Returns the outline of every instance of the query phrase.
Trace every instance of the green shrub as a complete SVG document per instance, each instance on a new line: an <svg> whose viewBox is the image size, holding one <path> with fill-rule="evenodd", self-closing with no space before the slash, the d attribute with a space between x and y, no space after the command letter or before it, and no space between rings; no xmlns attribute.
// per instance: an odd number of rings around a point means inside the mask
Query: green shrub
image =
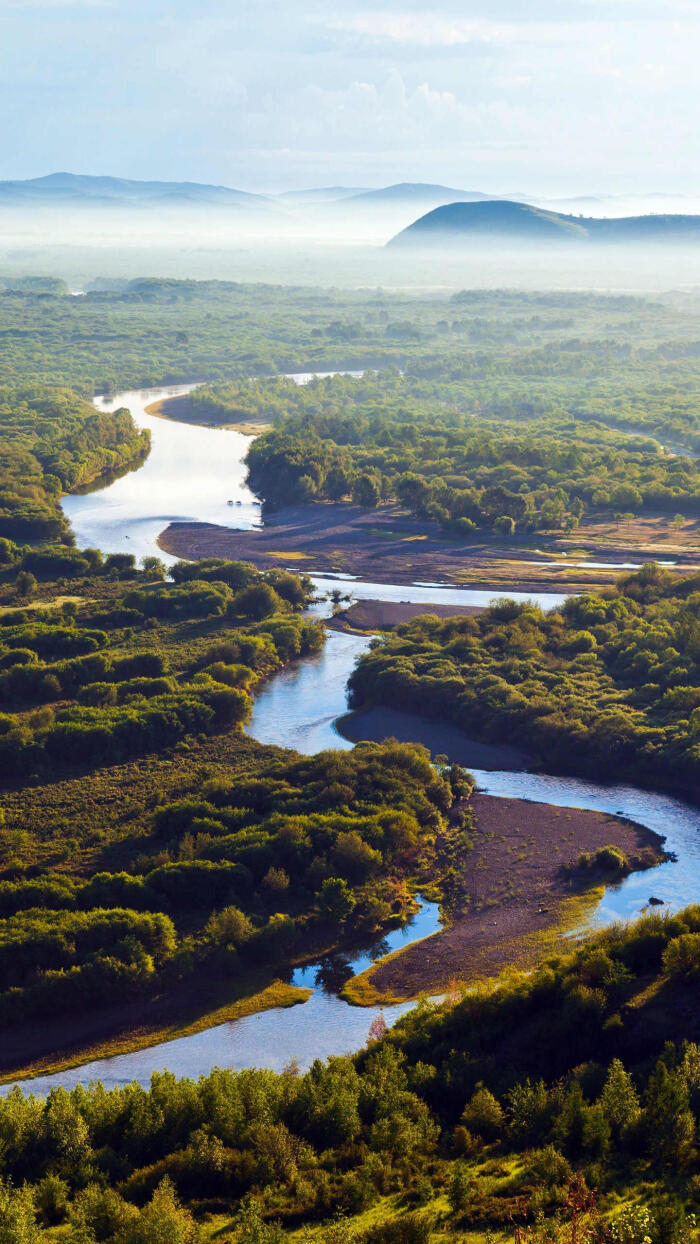
<svg viewBox="0 0 700 1244"><path fill-rule="evenodd" d="M670 976L686 980L700 976L700 933L686 933L672 939L664 950L662 962L664 972Z"/></svg>

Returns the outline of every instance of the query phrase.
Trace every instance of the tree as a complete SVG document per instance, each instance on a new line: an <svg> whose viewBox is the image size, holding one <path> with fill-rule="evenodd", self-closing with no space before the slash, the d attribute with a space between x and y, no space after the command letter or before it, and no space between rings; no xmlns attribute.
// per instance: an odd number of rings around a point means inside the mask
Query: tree
<svg viewBox="0 0 700 1244"><path fill-rule="evenodd" d="M600 1103L613 1134L618 1138L638 1120L640 1112L640 1104L638 1095L631 1077L619 1059L614 1059L610 1066L604 1087L600 1099Z"/></svg>
<svg viewBox="0 0 700 1244"><path fill-rule="evenodd" d="M464 1211L472 1201L474 1194L474 1183L465 1165L461 1161L455 1163L447 1190L447 1197L452 1213L456 1215Z"/></svg>
<svg viewBox="0 0 700 1244"><path fill-rule="evenodd" d="M380 1012L372 1021L369 1028L367 1040L368 1045L382 1040L388 1031L388 1027L384 1015Z"/></svg>
<svg viewBox="0 0 700 1244"><path fill-rule="evenodd" d="M700 933L685 933L671 940L663 952L663 969L670 977L679 977L685 980L696 978L700 975Z"/></svg>
<svg viewBox="0 0 700 1244"><path fill-rule="evenodd" d="M278 898L285 895L289 889L290 881L289 876L284 869L271 866L268 870L263 879L262 884L270 893Z"/></svg>
<svg viewBox="0 0 700 1244"><path fill-rule="evenodd" d="M106 556L104 560L104 568L107 574L114 577L127 578L134 575L136 563L135 555L122 553L113 553Z"/></svg>
<svg viewBox="0 0 700 1244"><path fill-rule="evenodd" d="M34 574L25 570L21 570L16 577L15 582L15 588L18 596L22 598L28 598L34 595L37 589L37 580Z"/></svg>
<svg viewBox="0 0 700 1244"><path fill-rule="evenodd" d="M153 1194L152 1200L141 1212L138 1218L129 1225L123 1235L124 1244L192 1244L196 1236L195 1222L188 1210L181 1207L172 1184L168 1178L162 1180Z"/></svg>
<svg viewBox="0 0 700 1244"><path fill-rule="evenodd" d="M355 899L346 881L340 878L330 877L324 880L320 890L317 895L317 904L321 917L333 921L342 922L349 917L355 906Z"/></svg>
<svg viewBox="0 0 700 1244"><path fill-rule="evenodd" d="M0 1244L38 1244L42 1234L37 1224L35 1210L31 1194L27 1188L15 1189L10 1182L0 1181Z"/></svg>
<svg viewBox="0 0 700 1244"><path fill-rule="evenodd" d="M137 1216L137 1211L133 1205L124 1201L116 1190L93 1183L79 1192L71 1206L69 1215L71 1231L70 1239L77 1244L93 1244L94 1240L103 1241L110 1240L114 1237L121 1242L124 1238L123 1233Z"/></svg>
<svg viewBox="0 0 700 1244"><path fill-rule="evenodd" d="M254 620L261 620L278 612L281 606L280 597L270 585L265 583L258 583L245 588L235 597L234 606L236 612Z"/></svg>
<svg viewBox="0 0 700 1244"><path fill-rule="evenodd" d="M663 1061L659 1060L649 1079L644 1099L643 1123L649 1151L662 1165L670 1167L686 1161L693 1142L695 1130L694 1119L689 1107L689 1096L687 1086L679 1072L670 1072Z"/></svg>
<svg viewBox="0 0 700 1244"><path fill-rule="evenodd" d="M470 1101L465 1108L462 1115L462 1121L469 1131L479 1136L487 1142L496 1138L502 1130L503 1124L503 1111L497 1099L484 1085L479 1084Z"/></svg>
<svg viewBox="0 0 700 1244"><path fill-rule="evenodd" d="M162 560L155 556L147 556L142 558L142 568L145 576L158 581L164 581L166 574L166 568Z"/></svg>
<svg viewBox="0 0 700 1244"><path fill-rule="evenodd" d="M354 479L352 490L352 498L354 503L365 508L374 508L378 505L381 495L381 480L377 475L367 472L363 472Z"/></svg>
<svg viewBox="0 0 700 1244"><path fill-rule="evenodd" d="M237 948L249 941L253 934L252 924L248 916L234 906L228 906L221 911L210 916L205 929L205 933L210 943L217 946L233 946Z"/></svg>
<svg viewBox="0 0 700 1244"><path fill-rule="evenodd" d="M515 520L511 516L503 515L496 518L493 525L494 531L506 538L512 538L515 532L516 526Z"/></svg>
<svg viewBox="0 0 700 1244"><path fill-rule="evenodd" d="M279 1223L275 1222L268 1223L263 1220L259 1202L249 1195L241 1203L238 1219L238 1238L239 1244L283 1244L286 1237Z"/></svg>

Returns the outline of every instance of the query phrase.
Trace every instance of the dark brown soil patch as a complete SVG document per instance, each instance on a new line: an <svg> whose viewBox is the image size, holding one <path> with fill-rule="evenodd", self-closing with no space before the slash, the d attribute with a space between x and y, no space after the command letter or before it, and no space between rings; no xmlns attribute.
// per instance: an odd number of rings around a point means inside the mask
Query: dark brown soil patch
<svg viewBox="0 0 700 1244"><path fill-rule="evenodd" d="M544 577L540 568L527 560L527 554L513 566L514 551L482 542L466 544L451 537L443 537L437 524L415 519L391 504L372 511L348 504L313 503L281 509L266 516L263 529L237 530L204 523L171 523L159 537L159 545L172 555L191 560L214 556L250 562L260 569L282 566L315 574L344 573L375 582L404 583L441 580L457 582L466 575L470 586L493 587L496 592L537 590ZM575 590L575 583L557 583L553 590ZM499 586L500 571L504 576L504 587Z"/></svg>
<svg viewBox="0 0 700 1244"><path fill-rule="evenodd" d="M468 981L496 974L510 964L528 965L537 953L537 939L530 936L561 925L561 901L582 893L591 881L570 870L583 851L591 853L611 843L621 848L632 862L648 863L648 858L662 859L661 838L645 828L604 813L476 794L472 802L475 819L474 845L463 861L464 910L450 927L411 947L373 970L370 981L379 992L409 997L424 991L439 992L448 988L451 980ZM523 938L531 940L519 946L513 944Z"/></svg>
<svg viewBox="0 0 700 1244"><path fill-rule="evenodd" d="M467 768L482 769L526 769L532 765L532 757L525 749L508 744L489 743L472 738L455 726L388 707L378 705L361 709L340 719L337 725L343 736L354 742L363 741L381 742L389 736L403 742L416 742L428 747L433 756L443 754Z"/></svg>
<svg viewBox="0 0 700 1244"><path fill-rule="evenodd" d="M335 630L370 631L389 630L418 616L432 614L441 618L457 616L474 616L484 611L481 606L458 606L442 604L417 604L406 602L390 602L374 600L361 600L334 615L327 624Z"/></svg>
<svg viewBox="0 0 700 1244"><path fill-rule="evenodd" d="M537 538L538 548L523 548L482 532L466 542L443 532L435 522L416 519L396 505L388 503L370 511L348 503L313 503L279 509L266 515L263 529L240 531L208 524L172 523L158 539L164 551L188 559L217 556L249 561L262 569L281 565L318 574L345 573L376 582L403 583L438 580L494 590L494 594L548 590L568 593L612 584L622 572L613 566L589 567L572 555L570 566L564 557L547 566L547 550L589 550L593 560L638 561L677 556L680 550L671 544L650 546L644 529L645 543L635 538L639 533L614 530L601 521L565 539L560 532L541 533Z"/></svg>

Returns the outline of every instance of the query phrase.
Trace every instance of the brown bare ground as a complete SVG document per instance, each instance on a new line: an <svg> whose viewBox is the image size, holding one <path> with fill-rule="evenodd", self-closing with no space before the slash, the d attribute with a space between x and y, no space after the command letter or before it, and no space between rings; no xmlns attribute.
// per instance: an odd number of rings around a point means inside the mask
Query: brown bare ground
<svg viewBox="0 0 700 1244"><path fill-rule="evenodd" d="M566 931L566 917L561 903L581 896L590 882L568 870L581 855L612 843L622 849L631 861L640 860L644 850L661 859L661 839L654 833L622 819L602 813L475 794L472 803L475 819L474 848L464 856L461 879L465 895L465 906L452 925L370 970L371 985L381 995L412 997L422 992L437 993L447 990L453 980L469 982L497 974L507 966L530 966L544 947L539 933ZM576 902L570 904L568 914L576 911ZM650 896L653 892L653 880L650 874Z"/></svg>
<svg viewBox="0 0 700 1244"><path fill-rule="evenodd" d="M532 767L533 757L522 747L507 743L497 743L478 740L467 734L456 726L382 705L373 705L353 712L340 719L337 726L342 735L353 742L366 741L380 742L390 737L402 742L415 742L426 746L433 756L445 754L453 761L469 769L485 769L522 770Z"/></svg>
<svg viewBox="0 0 700 1244"><path fill-rule="evenodd" d="M481 606L459 606L440 604L417 604L406 602L393 602L373 600L361 600L334 615L326 624L335 629L345 631L370 631L389 630L418 616L432 614L441 618L459 616L474 616L484 611Z"/></svg>
<svg viewBox="0 0 700 1244"><path fill-rule="evenodd" d="M248 561L261 569L283 566L318 574L345 573L376 582L407 583L438 580L507 592L548 588L568 593L612 584L621 571L612 566L596 567L576 566L578 549L604 561L637 561L682 557L685 570L696 568L700 555L691 549L694 532L678 545L678 533L668 526L668 518L642 520L628 527L602 520L564 539L560 532L537 535L540 550L507 544L482 536L465 542L441 532L437 524L413 518L391 503L370 511L347 503L316 503L284 508L266 516L264 528L244 531L206 524L172 523L158 538L164 551L188 559L216 556Z"/></svg>

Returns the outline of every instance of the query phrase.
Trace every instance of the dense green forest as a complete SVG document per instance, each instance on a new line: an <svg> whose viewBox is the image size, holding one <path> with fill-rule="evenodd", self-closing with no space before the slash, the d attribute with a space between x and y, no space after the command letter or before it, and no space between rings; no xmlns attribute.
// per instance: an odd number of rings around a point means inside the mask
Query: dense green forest
<svg viewBox="0 0 700 1244"><path fill-rule="evenodd" d="M647 510L696 515L700 499L700 472L696 459L666 453L651 437L621 433L600 423L551 416L532 418L524 424L480 419L445 402L418 400L405 379L393 373L368 373L360 380L339 377L316 381L302 388L288 381L254 382L204 389L197 400L209 404L210 394L238 392L236 411L262 412L267 398L282 426L257 438L247 455L253 489L274 504L290 504L317 499L352 500L362 506L374 506L385 500L397 501L419 518L433 519L449 533L467 535L479 528L510 536L517 530L575 528L584 513L599 510L634 514ZM293 414L282 415L285 405Z"/></svg>
<svg viewBox="0 0 700 1244"><path fill-rule="evenodd" d="M508 1237L515 1228L539 1244L573 1239L612 1244L683 1244L694 1237L699 1184L696 1135L700 1105L700 1049L679 1032L697 1035L697 1016L688 992L696 990L700 959L700 912L693 907L672 918L646 917L634 925L599 933L574 953L551 959L530 975L435 1006L426 1002L404 1018L388 1036L373 1030L366 1049L353 1059L335 1058L300 1075L292 1062L286 1072L214 1070L196 1082L156 1073L149 1088L55 1090L44 1100L13 1091L0 1105L3 1231L9 1244L69 1239L86 1244L192 1244L199 1238L278 1244L305 1223L304 1237L330 1244L425 1244L431 1239Z"/></svg>
<svg viewBox="0 0 700 1244"><path fill-rule="evenodd" d="M250 690L258 680L289 660L319 648L324 640L320 625L290 615L308 599L310 585L283 571L263 575L241 563L215 563L201 567L182 566L183 582L135 585L107 607L100 601L79 608L70 600L57 609L8 608L0 617L0 775L52 772L62 765L114 763L134 755L171 746L190 735L231 728L245 722L251 706ZM62 549L21 552L16 583L20 601L33 591L36 573L54 565L64 578L67 567L75 573L133 574L133 556L113 554L104 564L98 551L89 550L89 558ZM203 651L185 627L204 621L217 642Z"/></svg>
<svg viewBox="0 0 700 1244"><path fill-rule="evenodd" d="M151 279L108 283L78 298L57 292L0 291L0 383L67 385L86 396L115 389L200 380L223 380L308 370L400 368L418 401L446 399L456 407L488 417L525 418L540 414L595 419L623 429L640 429L691 445L700 425L696 397L700 357L700 312L693 300L569 293L537 293L478 290L449 295L329 290Z"/></svg>
<svg viewBox="0 0 700 1244"><path fill-rule="evenodd" d="M280 764L263 751L256 780L189 777L175 799L152 803L137 843L120 845L110 822L100 824L101 847L83 855L60 840L44 844L41 819L26 819L18 836L3 833L0 875L0 1026L7 1026L79 1004L84 1009L134 995L193 971L200 959L235 976L236 952L269 966L303 934L307 923L332 921L336 938L352 915L349 927L375 927L404 916L413 901L400 879L430 847L450 800L448 786L435 776L426 759L399 751L392 763L402 779L391 781L392 758L388 750L379 765L371 749L337 765L337 788L329 781L333 760ZM323 628L299 614L310 597L310 582L282 570L260 574L247 564L215 561L173 566L174 584L162 583L163 569L156 561L136 571L133 557L61 548L17 549L5 542L5 598L15 600L0 611L0 770L9 798L16 786L25 818L29 787L59 783L74 774L89 788L93 774L153 753L164 758L214 734L230 734L234 742L249 714L255 685L290 661L321 648Z"/></svg>
<svg viewBox="0 0 700 1244"><path fill-rule="evenodd" d="M44 873L6 865L0 885L0 1028L78 1007L83 1015L93 1008L147 995L205 970L226 979L231 992L257 969L271 980L315 946L328 946L404 920L414 904L405 881L433 856L434 841L457 794L448 781L436 775L423 748L406 745L365 745L349 754L323 753L309 759L261 757L256 774L194 784L177 801L156 806L135 853L120 871L107 871L98 863L84 876L56 869Z"/></svg>
<svg viewBox="0 0 700 1244"><path fill-rule="evenodd" d="M562 608L545 614L533 604L499 600L478 617L442 619L426 615L400 627L361 659L350 680L352 705L379 702L450 721L483 738L526 742L546 768L619 778L626 774L646 782L659 782L697 793L700 769L700 576L679 577L652 564L618 580L615 590L569 598Z"/></svg>
<svg viewBox="0 0 700 1244"><path fill-rule="evenodd" d="M96 414L60 385L88 399L98 392L183 381L218 381L193 396L193 409L206 422L260 416L281 426L255 446L250 462L260 488L272 502L350 495L365 505L389 495L457 532L570 526L591 508L636 513L644 509L693 514L697 509L698 478L696 461L660 450L698 452L700 422L696 398L700 369L700 330L697 311L670 299L480 291L420 296L146 279L107 283L76 299L55 286L0 289L0 384L11 386L1 393L5 490L0 500L0 531L14 539L67 538L57 496L131 464L148 448L124 414ZM305 390L289 382L246 378L330 369L382 369L359 380L318 381Z"/></svg>
<svg viewBox="0 0 700 1244"><path fill-rule="evenodd" d="M96 412L93 406L70 390L46 385L30 388L0 388L0 537L26 541L61 539L70 540L70 530L60 506L60 494L77 490L98 480L137 465L148 452L151 437L147 431L138 432L128 411Z"/></svg>

